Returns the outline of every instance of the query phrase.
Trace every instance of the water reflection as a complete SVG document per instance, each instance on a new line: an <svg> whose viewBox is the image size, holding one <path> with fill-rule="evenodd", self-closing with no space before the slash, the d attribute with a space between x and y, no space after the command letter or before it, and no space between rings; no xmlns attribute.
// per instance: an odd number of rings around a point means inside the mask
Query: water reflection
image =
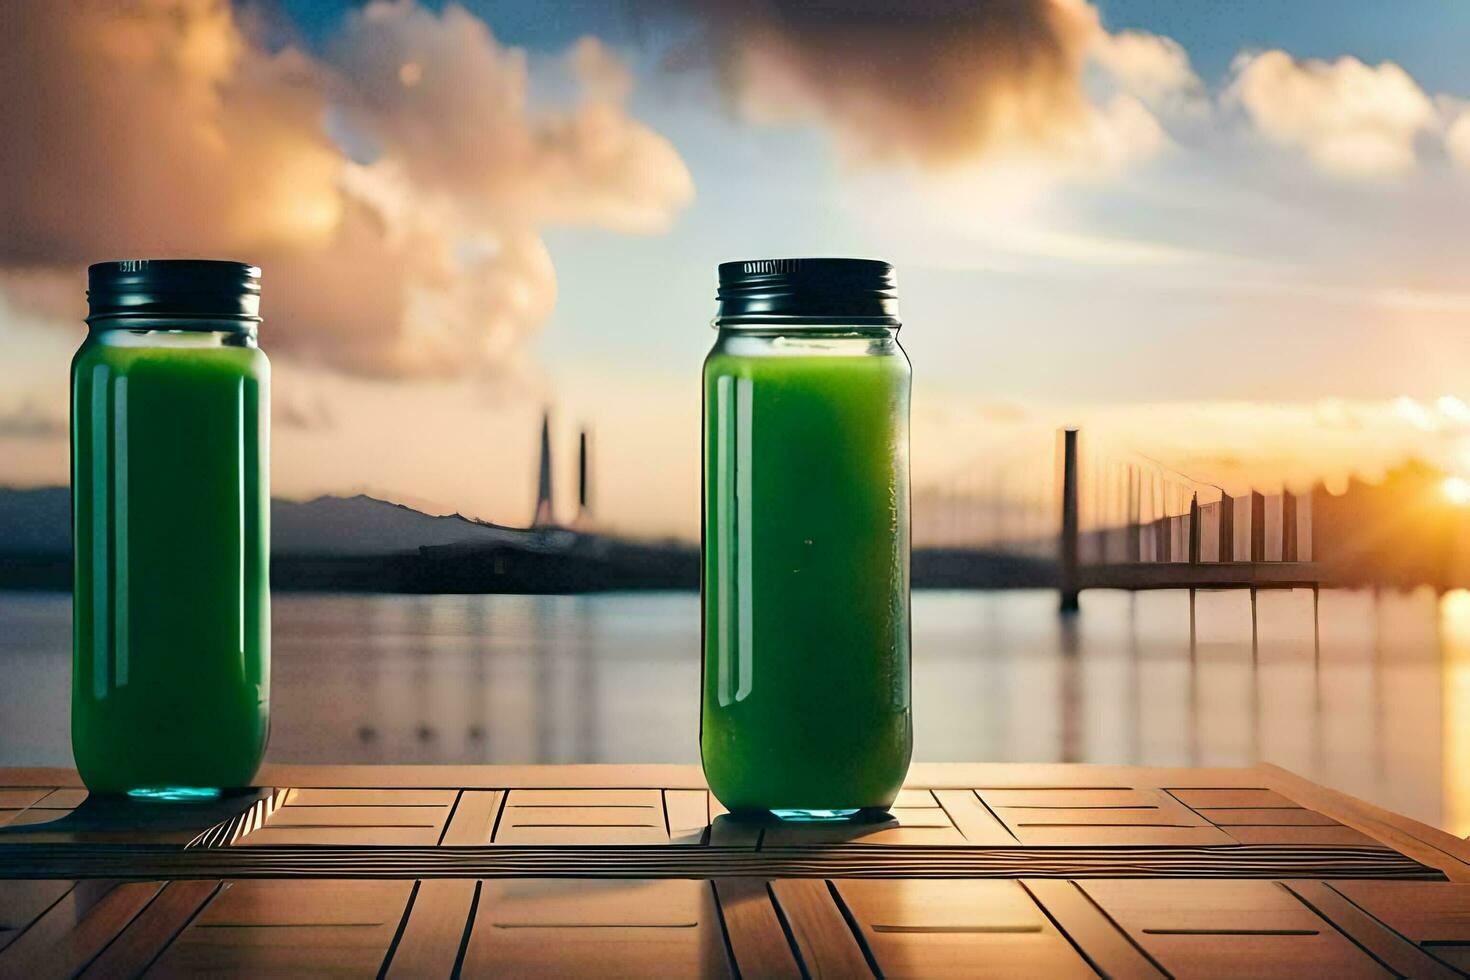
<svg viewBox="0 0 1470 980"><path fill-rule="evenodd" d="M1322 592L1316 610L1311 590L1293 592L1250 592L1085 593L1080 617L1059 619L1052 593L918 593L914 601L916 758L927 760L1061 761L1211 766L1270 761L1463 836L1470 833L1470 594ZM690 594L581 596L277 596L275 609L274 716L270 758L276 761L337 763L558 762L692 762L697 760L698 599ZM67 596L0 593L0 765L68 764L69 610Z"/></svg>

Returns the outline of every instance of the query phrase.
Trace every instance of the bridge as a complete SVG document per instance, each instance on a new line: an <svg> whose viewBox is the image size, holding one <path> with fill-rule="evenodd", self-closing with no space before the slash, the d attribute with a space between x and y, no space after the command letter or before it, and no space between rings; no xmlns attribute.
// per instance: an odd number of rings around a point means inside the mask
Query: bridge
<svg viewBox="0 0 1470 980"><path fill-rule="evenodd" d="M1084 438L1077 428L1057 432L1054 446L1039 447L1034 441L996 448L915 492L915 546L923 550L962 549L1027 559L1044 571L1041 579L1059 589L1063 611L1075 611L1082 589L1249 588L1318 587L1323 575L1313 556L1312 497L1286 491L1232 496L1220 487L1188 476L1143 455Z"/></svg>

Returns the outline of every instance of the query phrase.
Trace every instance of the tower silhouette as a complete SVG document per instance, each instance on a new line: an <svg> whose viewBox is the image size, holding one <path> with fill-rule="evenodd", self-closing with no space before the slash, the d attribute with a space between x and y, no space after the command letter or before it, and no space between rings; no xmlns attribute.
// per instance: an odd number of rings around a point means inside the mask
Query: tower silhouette
<svg viewBox="0 0 1470 980"><path fill-rule="evenodd" d="M592 516L591 493L590 434L585 427L579 434L578 501L577 526L584 526L590 522Z"/></svg>
<svg viewBox="0 0 1470 980"><path fill-rule="evenodd" d="M540 457L537 501L531 524L533 528L551 527L555 525L552 494L551 446L549 428L549 410L543 413L540 449Z"/></svg>

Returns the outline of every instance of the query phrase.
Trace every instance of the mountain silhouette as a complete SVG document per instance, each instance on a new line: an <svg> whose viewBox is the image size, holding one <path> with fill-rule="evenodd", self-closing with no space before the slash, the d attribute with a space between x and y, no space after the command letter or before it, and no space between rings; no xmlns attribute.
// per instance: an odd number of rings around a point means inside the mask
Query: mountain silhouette
<svg viewBox="0 0 1470 980"><path fill-rule="evenodd" d="M527 531L467 519L459 515L437 516L365 495L347 497L323 496L304 502L273 499L271 506L272 552L277 555L344 556L412 554L422 547L456 545L491 545L525 543ZM71 554L69 488L49 487L36 489L0 488L0 555L62 556Z"/></svg>

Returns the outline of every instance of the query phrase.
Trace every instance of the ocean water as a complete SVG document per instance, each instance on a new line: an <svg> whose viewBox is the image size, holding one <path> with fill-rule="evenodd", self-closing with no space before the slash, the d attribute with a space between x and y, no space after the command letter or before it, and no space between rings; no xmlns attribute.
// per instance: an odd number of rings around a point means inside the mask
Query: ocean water
<svg viewBox="0 0 1470 980"><path fill-rule="evenodd" d="M1463 836L1470 835L1470 593L1323 591L1316 611L1310 590L1258 592L1219 592L1084 593L1082 614L1062 620L1050 592L919 592L913 596L915 759L927 761L1064 761L1160 765L1246 765L1265 760ZM698 596L680 593L560 596L279 595L275 598L272 761L308 763L698 762ZM68 595L0 592L0 765L67 765L70 667Z"/></svg>

